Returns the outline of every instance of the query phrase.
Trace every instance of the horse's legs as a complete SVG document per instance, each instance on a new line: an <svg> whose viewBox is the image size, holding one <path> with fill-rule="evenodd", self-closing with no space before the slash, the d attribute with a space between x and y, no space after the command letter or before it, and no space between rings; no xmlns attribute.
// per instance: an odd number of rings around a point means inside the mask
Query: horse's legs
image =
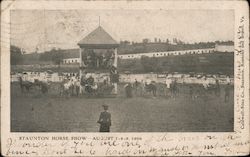
<svg viewBox="0 0 250 157"><path fill-rule="evenodd" d="M24 87L21 83L20 85L21 91L22 94L24 91Z"/></svg>
<svg viewBox="0 0 250 157"><path fill-rule="evenodd" d="M74 89L72 85L70 88L70 92L69 92L71 97L72 95L73 97L74 92L73 94L73 89Z"/></svg>
<svg viewBox="0 0 250 157"><path fill-rule="evenodd" d="M152 91L153 91L153 96L156 97L156 88L154 87Z"/></svg>
<svg viewBox="0 0 250 157"><path fill-rule="evenodd" d="M77 85L76 90L76 95L79 96L79 87Z"/></svg>
<svg viewBox="0 0 250 157"><path fill-rule="evenodd" d="M29 92L29 87L27 86L25 86L27 92Z"/></svg>

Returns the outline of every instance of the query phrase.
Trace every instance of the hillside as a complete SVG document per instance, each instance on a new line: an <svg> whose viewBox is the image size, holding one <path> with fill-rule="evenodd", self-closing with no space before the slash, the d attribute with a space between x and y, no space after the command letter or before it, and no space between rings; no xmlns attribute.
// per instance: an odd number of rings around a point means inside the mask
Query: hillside
<svg viewBox="0 0 250 157"><path fill-rule="evenodd" d="M234 54L232 53L223 53L215 52L217 53L209 54L199 54L189 55L172 56L157 58L149 58L145 57L141 59L125 60L119 60L118 65L119 72L120 71L129 71L132 73L138 73L157 72L161 73L162 72L171 72L190 73L188 72L205 73L214 74L219 73L233 75L234 71Z"/></svg>
<svg viewBox="0 0 250 157"><path fill-rule="evenodd" d="M161 43L157 42L159 43L142 43L124 44L120 44L120 46L118 48L118 54L122 54L141 53L156 52L171 51L188 50L197 49L215 48L215 43L213 42L204 43L188 44L179 44L177 45L165 43Z"/></svg>
<svg viewBox="0 0 250 157"><path fill-rule="evenodd" d="M152 58L144 57L141 59L122 60L118 59L118 71L121 73L129 72L132 73L146 73L153 72L157 73L172 72L188 73L193 72L198 73L219 74L217 73L233 75L234 71L234 53L220 53L218 52L210 54L198 54L174 56L169 56L158 58ZM60 65L60 67L56 65L52 65L36 66L20 66L22 65L16 66L12 66L12 71L41 71L50 70L58 72L79 72L79 64L71 65ZM89 71L96 72L103 72L103 70L93 69Z"/></svg>

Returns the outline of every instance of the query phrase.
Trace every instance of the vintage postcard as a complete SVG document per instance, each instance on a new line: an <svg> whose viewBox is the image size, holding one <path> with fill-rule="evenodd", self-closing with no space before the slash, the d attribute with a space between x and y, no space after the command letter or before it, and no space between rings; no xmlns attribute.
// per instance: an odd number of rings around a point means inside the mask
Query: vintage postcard
<svg viewBox="0 0 250 157"><path fill-rule="evenodd" d="M225 156L237 156L248 155L250 146L249 133L249 9L247 1L112 1L58 1L38 0L18 1L6 0L1 3L1 155L6 156Z"/></svg>

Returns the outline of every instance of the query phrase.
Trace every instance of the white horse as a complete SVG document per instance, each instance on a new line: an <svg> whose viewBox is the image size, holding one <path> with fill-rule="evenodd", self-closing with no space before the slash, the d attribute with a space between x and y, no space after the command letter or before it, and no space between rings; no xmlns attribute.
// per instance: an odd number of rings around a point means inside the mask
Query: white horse
<svg viewBox="0 0 250 157"><path fill-rule="evenodd" d="M206 80L204 80L202 84L204 89L206 90L210 87L210 83Z"/></svg>
<svg viewBox="0 0 250 157"><path fill-rule="evenodd" d="M74 84L71 78L70 80L64 83L64 80L62 83L60 87L60 96L68 96L68 97L72 95L72 89L74 88Z"/></svg>

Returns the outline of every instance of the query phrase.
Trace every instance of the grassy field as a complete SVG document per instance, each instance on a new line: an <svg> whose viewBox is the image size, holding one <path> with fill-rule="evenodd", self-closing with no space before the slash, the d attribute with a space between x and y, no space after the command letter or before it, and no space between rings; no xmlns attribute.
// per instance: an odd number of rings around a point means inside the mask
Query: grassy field
<svg viewBox="0 0 250 157"><path fill-rule="evenodd" d="M216 96L211 93L206 93L202 96L197 93L199 96L192 100L189 96L187 86L179 86L180 93L175 99L162 96L162 91L158 90L156 99L151 96L134 96L131 98L125 98L123 85L119 85L119 95L114 98L93 98L79 97L63 98L59 96L54 84L49 90L49 94L45 95L40 94L35 88L29 93L20 93L20 87L16 84L11 84L11 131L16 132L25 132L29 131L38 132L98 132L99 126L97 122L99 115L102 110L102 104L105 103L109 105L109 111L112 116L112 121L111 132L196 132L205 132L209 131L214 132L224 132L233 131L233 120L234 116L233 101L233 87L230 93L230 97L229 102L225 103L224 100L224 87L221 88L221 96Z"/></svg>

